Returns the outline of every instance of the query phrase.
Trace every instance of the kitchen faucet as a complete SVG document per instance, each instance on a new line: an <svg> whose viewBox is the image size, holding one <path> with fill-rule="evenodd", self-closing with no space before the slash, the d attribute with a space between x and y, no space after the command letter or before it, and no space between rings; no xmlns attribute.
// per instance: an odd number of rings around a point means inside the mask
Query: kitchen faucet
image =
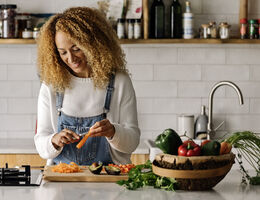
<svg viewBox="0 0 260 200"><path fill-rule="evenodd" d="M221 81L217 83L216 83L211 90L209 96L209 114L207 130L207 139L210 139L211 136L215 134L215 132L213 124L213 116L212 112L213 108L213 97L215 92L218 87L225 85L231 86L237 93L239 98L240 105L242 105L244 103L243 100L243 96L241 91L237 85L232 82L228 81Z"/></svg>

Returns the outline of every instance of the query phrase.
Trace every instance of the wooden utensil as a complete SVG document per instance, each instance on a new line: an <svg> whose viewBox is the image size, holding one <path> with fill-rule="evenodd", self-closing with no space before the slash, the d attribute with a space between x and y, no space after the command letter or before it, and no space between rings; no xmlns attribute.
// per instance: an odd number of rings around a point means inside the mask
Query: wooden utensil
<svg viewBox="0 0 260 200"><path fill-rule="evenodd" d="M45 180L57 182L115 182L119 180L127 180L128 178L128 174L113 175L109 175L105 173L107 172L101 172L101 174L97 175L90 172L87 166L85 167L81 167L82 171L83 172L73 173L62 173L52 172L51 169L52 166L46 166L43 173L43 177Z"/></svg>
<svg viewBox="0 0 260 200"><path fill-rule="evenodd" d="M239 15L239 23L237 24L240 24L240 19L241 19L245 18L248 19L248 0L240 0L240 4Z"/></svg>

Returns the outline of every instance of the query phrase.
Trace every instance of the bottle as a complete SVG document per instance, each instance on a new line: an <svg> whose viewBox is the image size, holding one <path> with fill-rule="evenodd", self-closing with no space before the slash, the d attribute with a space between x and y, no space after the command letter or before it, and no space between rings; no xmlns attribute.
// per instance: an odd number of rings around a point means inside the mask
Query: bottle
<svg viewBox="0 0 260 200"><path fill-rule="evenodd" d="M125 37L125 19L121 18L120 17L117 21L117 35L119 39L124 39Z"/></svg>
<svg viewBox="0 0 260 200"><path fill-rule="evenodd" d="M182 38L182 10L181 5L178 0L173 0L173 1L170 8L170 25L171 31L170 29L171 38Z"/></svg>
<svg viewBox="0 0 260 200"><path fill-rule="evenodd" d="M246 39L247 37L247 19L246 18L242 18L241 20L240 18L240 33L241 39Z"/></svg>
<svg viewBox="0 0 260 200"><path fill-rule="evenodd" d="M249 38L252 39L257 39L258 37L258 21L253 19L249 20Z"/></svg>
<svg viewBox="0 0 260 200"><path fill-rule="evenodd" d="M186 9L184 14L183 12L183 38L186 39L190 39L194 38L193 26L194 16L193 18L193 13L191 11L191 5L189 1L186 1Z"/></svg>
<svg viewBox="0 0 260 200"><path fill-rule="evenodd" d="M202 104L201 110L201 114L196 118L195 125L195 137L193 138L202 139L206 139L207 135L207 131L208 117L206 114L205 110L205 106L203 105Z"/></svg>
<svg viewBox="0 0 260 200"><path fill-rule="evenodd" d="M127 23L128 21L127 38L129 39L133 39L134 37L134 19L128 19Z"/></svg>
<svg viewBox="0 0 260 200"><path fill-rule="evenodd" d="M151 18L150 25L150 38L164 38L165 21L164 16L165 18L165 8L164 4L162 0L154 0L154 1L151 7L151 13L150 20Z"/></svg>
<svg viewBox="0 0 260 200"><path fill-rule="evenodd" d="M141 37L141 31L142 33L141 28L141 19L135 19L134 28L134 39L140 39Z"/></svg>

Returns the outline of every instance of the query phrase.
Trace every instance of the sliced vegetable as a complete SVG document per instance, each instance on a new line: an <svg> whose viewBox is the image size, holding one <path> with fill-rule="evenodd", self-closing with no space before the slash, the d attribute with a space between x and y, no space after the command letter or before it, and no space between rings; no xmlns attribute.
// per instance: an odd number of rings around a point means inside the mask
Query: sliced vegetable
<svg viewBox="0 0 260 200"><path fill-rule="evenodd" d="M72 162L70 164L62 163L59 164L54 166L51 168L52 172L65 173L70 173L81 172L81 169L80 168L76 163Z"/></svg>
<svg viewBox="0 0 260 200"><path fill-rule="evenodd" d="M89 170L94 174L100 174L100 172L101 172L103 167L103 163L102 162L96 163L98 162L93 162L95 163L91 163L93 164L89 166Z"/></svg>
<svg viewBox="0 0 260 200"><path fill-rule="evenodd" d="M77 145L76 147L79 149L84 145L90 135L90 130L81 140Z"/></svg>
<svg viewBox="0 0 260 200"><path fill-rule="evenodd" d="M178 148L182 143L182 141L179 135L172 129L165 129L162 134L158 135L155 141L156 146L161 149L164 153L168 154L177 155L178 153Z"/></svg>
<svg viewBox="0 0 260 200"><path fill-rule="evenodd" d="M124 164L126 165L120 164L119 165L113 164L108 164L108 166L113 166L119 168L120 168L122 174L123 173L128 173L131 169L135 167L135 165L133 164Z"/></svg>
<svg viewBox="0 0 260 200"><path fill-rule="evenodd" d="M220 154L220 143L217 141L211 141L203 145L201 149L202 155L209 156L213 155L215 156Z"/></svg>
<svg viewBox="0 0 260 200"><path fill-rule="evenodd" d="M221 142L220 153L220 155L231 153L230 152L232 148L232 145L230 143L223 141L225 142Z"/></svg>
<svg viewBox="0 0 260 200"><path fill-rule="evenodd" d="M119 175L121 172L120 168L112 166L105 166L105 172L106 170L107 174L112 175Z"/></svg>
<svg viewBox="0 0 260 200"><path fill-rule="evenodd" d="M187 141L185 141L180 147L179 145L178 151L178 155L181 156L188 156L186 157L195 156L200 156L201 150L200 146L193 142L194 141L189 140Z"/></svg>

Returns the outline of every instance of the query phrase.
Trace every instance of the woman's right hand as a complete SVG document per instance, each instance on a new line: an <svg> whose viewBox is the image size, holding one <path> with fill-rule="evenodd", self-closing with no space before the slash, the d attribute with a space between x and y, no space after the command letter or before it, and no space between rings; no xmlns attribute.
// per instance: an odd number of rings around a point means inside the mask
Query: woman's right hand
<svg viewBox="0 0 260 200"><path fill-rule="evenodd" d="M73 143L78 141L80 138L80 136L79 136L74 132L68 129L63 129L61 132L57 133L53 136L51 141L55 148L58 149L65 146L67 144Z"/></svg>

